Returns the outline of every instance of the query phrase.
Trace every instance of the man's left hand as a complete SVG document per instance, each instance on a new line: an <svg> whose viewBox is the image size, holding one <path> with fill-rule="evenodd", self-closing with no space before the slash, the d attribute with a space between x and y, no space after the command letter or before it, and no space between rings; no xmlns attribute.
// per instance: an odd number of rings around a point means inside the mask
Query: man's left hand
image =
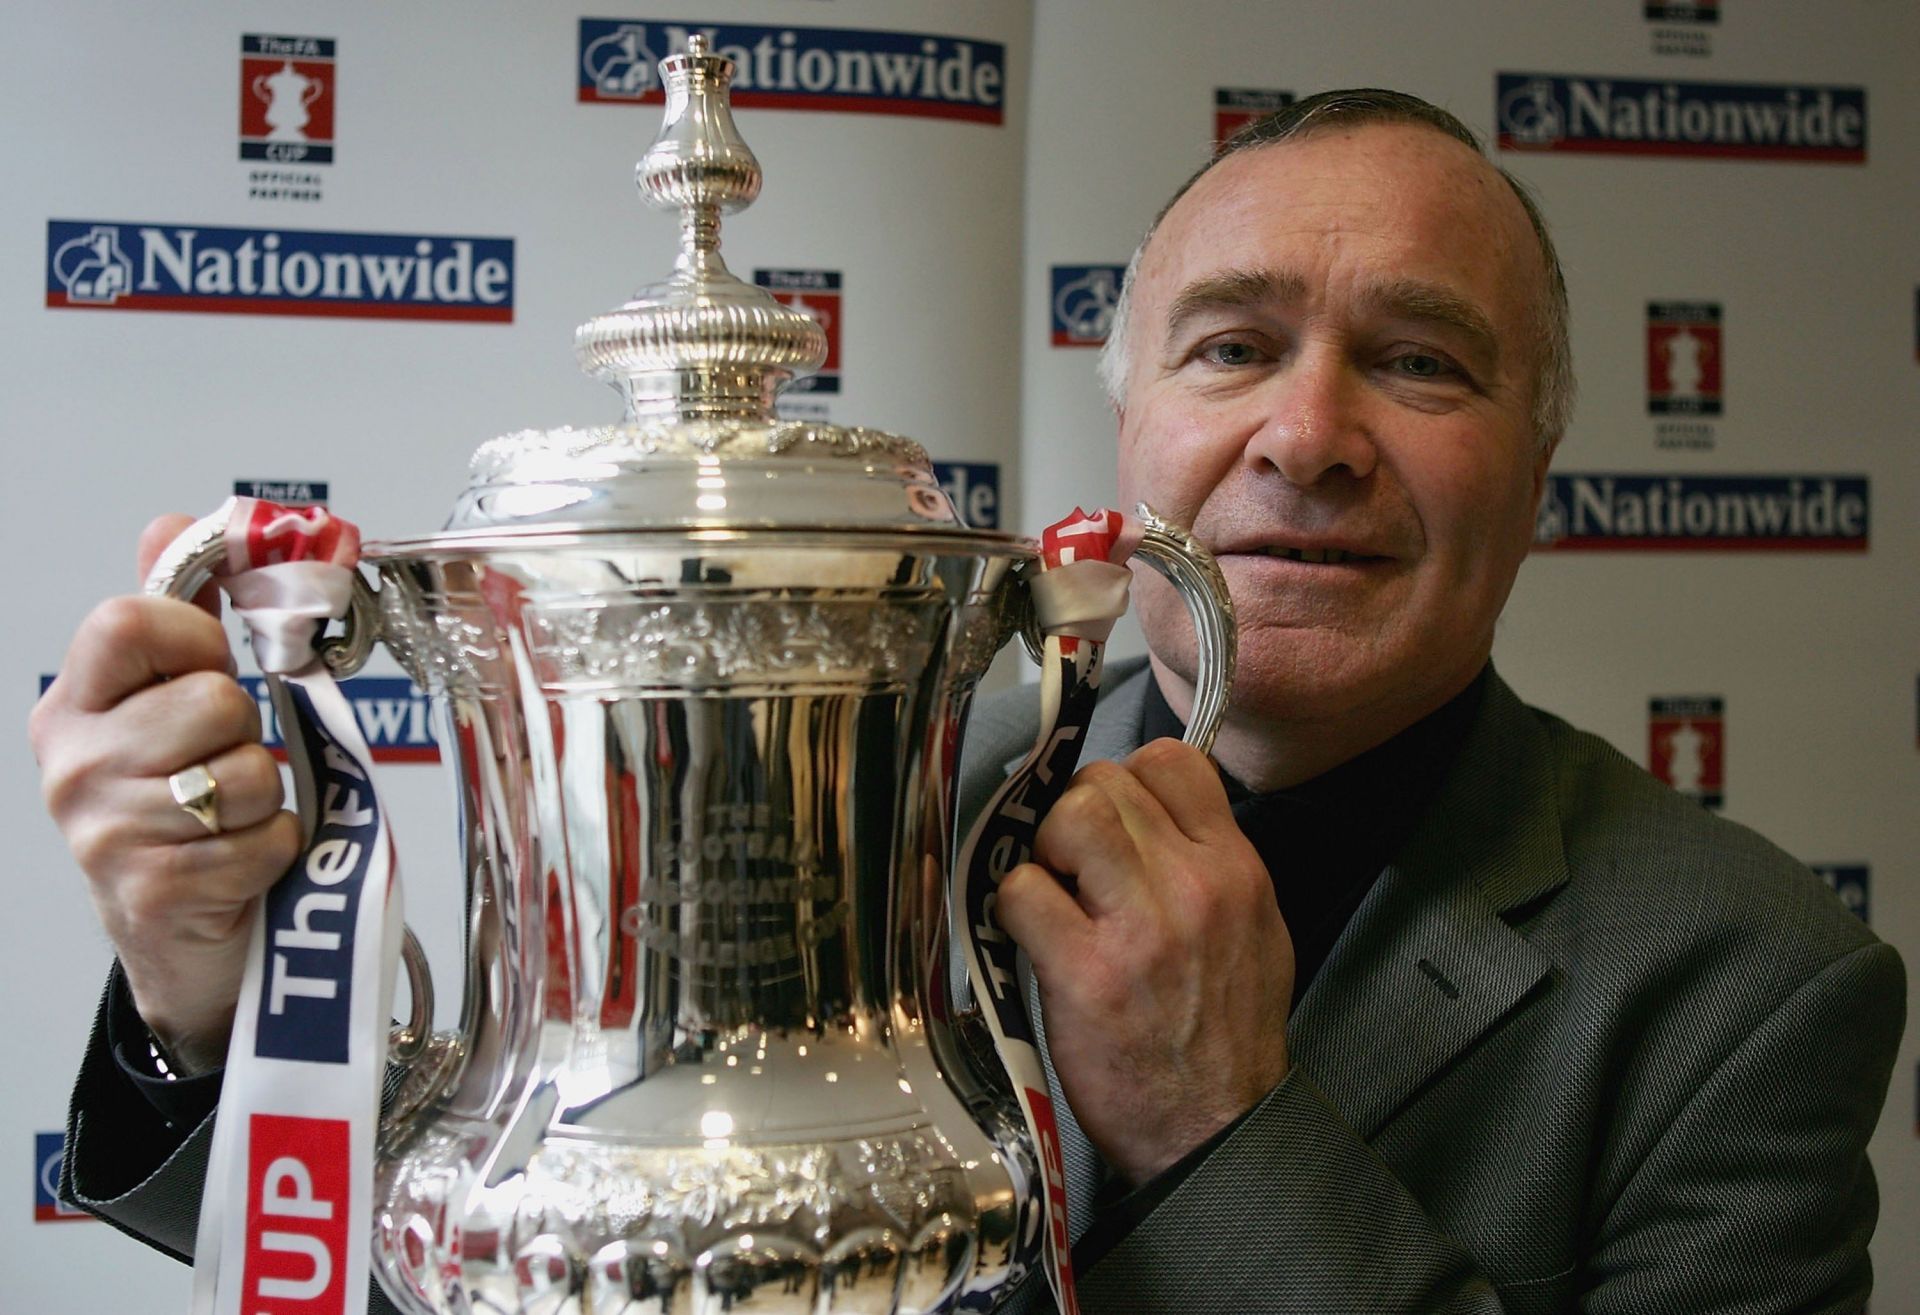
<svg viewBox="0 0 1920 1315"><path fill-rule="evenodd" d="M1083 767L1038 830L1035 860L1006 874L997 893L1000 922L1031 959L1042 997L1049 1052L1066 1099L1090 1141L1117 1173L1136 1186L1167 1169L1258 1102L1289 1070L1286 1036L1295 958L1268 872L1235 821L1217 771L1205 754L1167 738L1139 748L1124 763L1096 762Z"/></svg>

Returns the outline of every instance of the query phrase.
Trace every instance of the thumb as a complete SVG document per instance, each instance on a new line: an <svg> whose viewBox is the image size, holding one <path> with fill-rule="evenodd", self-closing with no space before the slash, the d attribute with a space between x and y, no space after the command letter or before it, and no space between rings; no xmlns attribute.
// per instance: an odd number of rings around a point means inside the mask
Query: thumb
<svg viewBox="0 0 1920 1315"><path fill-rule="evenodd" d="M158 517L148 524L139 537L137 551L137 564L139 579L144 581L159 556L171 542L194 523L193 518L180 513L170 513ZM219 587L210 582L195 595L193 603L217 619L220 615Z"/></svg>

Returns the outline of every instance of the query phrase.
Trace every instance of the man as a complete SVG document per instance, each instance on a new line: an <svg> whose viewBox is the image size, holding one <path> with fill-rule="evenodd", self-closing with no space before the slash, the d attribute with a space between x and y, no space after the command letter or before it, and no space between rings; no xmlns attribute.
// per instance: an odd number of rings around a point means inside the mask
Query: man
<svg viewBox="0 0 1920 1315"><path fill-rule="evenodd" d="M1192 699L1193 646L1170 592L1143 579L1138 601L1152 665L1110 678L1089 762L1040 831L1036 858L1000 886L1001 918L1030 957L1054 1073L1073 1117L1064 1126L1087 1311L1844 1311L1864 1303L1876 1197L1864 1150L1883 1098L1905 1007L1901 965L1798 864L1665 790L1599 742L1521 704L1488 667L1494 625L1521 561L1568 398L1564 292L1538 216L1450 116L1392 92L1315 96L1244 134L1165 211L1130 270L1105 369L1120 417L1121 491L1188 525L1220 558L1241 616L1241 668L1215 764L1167 739ZM121 601L90 618L34 723L51 805L74 843L120 953L127 991L107 1009L116 1056L96 1037L75 1122L139 1077L140 1041L194 1067L217 1063L239 957L226 948L291 844L245 748L246 715L221 684L217 628L179 606ZM78 1197L179 1248L192 1237L165 1154L162 1148L75 1139L68 1167ZM219 753L245 778L223 836L187 841L165 775ZM976 716L963 795L975 809L1033 727L1018 696Z"/></svg>
<svg viewBox="0 0 1920 1315"><path fill-rule="evenodd" d="M1564 287L1539 215L1453 118L1408 97L1365 91L1313 97L1244 132L1172 202L1135 256L1103 367L1119 420L1120 493L1189 526L1219 558L1240 614L1240 671L1214 765L1168 739L1192 700L1193 641L1177 599L1155 576L1137 587L1151 669L1114 675L1088 750L1124 760L1086 766L1040 832L1036 858L1000 886L1001 918L1031 958L1054 1072L1076 1125L1065 1132L1085 1308L1103 1311L1842 1311L1865 1302L1876 1197L1865 1155L1897 1046L1905 995L1899 963L1789 858L1659 786L1600 742L1523 706L1487 667L1494 626L1529 543L1547 466L1571 403ZM969 807L1031 735L1023 708L999 705L975 720Z"/></svg>

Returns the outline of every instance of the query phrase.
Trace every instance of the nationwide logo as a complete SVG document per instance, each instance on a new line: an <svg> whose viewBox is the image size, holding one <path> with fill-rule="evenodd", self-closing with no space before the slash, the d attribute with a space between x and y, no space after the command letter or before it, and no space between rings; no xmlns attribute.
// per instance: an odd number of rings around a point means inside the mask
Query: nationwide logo
<svg viewBox="0 0 1920 1315"><path fill-rule="evenodd" d="M1718 696L1651 698L1649 705L1649 769L1656 778L1710 808L1720 808L1724 802L1724 764L1725 752L1724 701Z"/></svg>
<svg viewBox="0 0 1920 1315"><path fill-rule="evenodd" d="M1239 88L1216 88L1214 94L1214 141L1216 149L1249 123L1269 115L1293 103L1296 98L1294 93L1286 90Z"/></svg>
<svg viewBox="0 0 1920 1315"><path fill-rule="evenodd" d="M252 498L292 507L324 506L328 502L329 486L327 481L304 480L235 479L231 485L234 496Z"/></svg>
<svg viewBox="0 0 1920 1315"><path fill-rule="evenodd" d="M1722 311L1718 303L1654 302L1647 305L1647 377L1649 412L1656 415L1717 416L1722 413L1723 395Z"/></svg>
<svg viewBox="0 0 1920 1315"><path fill-rule="evenodd" d="M655 67L664 55L685 50L690 34L705 33L716 52L735 63L731 100L735 107L856 112L958 119L999 125L1005 114L1005 50L1002 44L961 38L889 31L707 23L661 19L627 20L582 18L579 31L578 101L590 103L663 104L665 95Z"/></svg>
<svg viewBox="0 0 1920 1315"><path fill-rule="evenodd" d="M240 159L306 165L331 164L334 157L335 83L335 41L326 38L248 34L241 38L240 85Z"/></svg>
<svg viewBox="0 0 1920 1315"><path fill-rule="evenodd" d="M34 1186L34 1219L36 1223L87 1221L91 1216L59 1198L59 1184L62 1173L64 1154L64 1135L60 1132L34 1132L35 1181Z"/></svg>
<svg viewBox="0 0 1920 1315"><path fill-rule="evenodd" d="M1839 863L1835 864L1809 864L1810 868L1840 899L1842 903L1863 922L1870 922L1870 868L1866 863Z"/></svg>
<svg viewBox="0 0 1920 1315"><path fill-rule="evenodd" d="M1716 157L1764 160L1864 163L1867 149L1866 91L1859 87L1638 80L1612 77L1503 72L1496 75L1498 143L1502 150Z"/></svg>
<svg viewBox="0 0 1920 1315"><path fill-rule="evenodd" d="M1000 506L999 465L992 463L978 463L933 461L935 478L967 525L975 529L996 529L1000 527Z"/></svg>
<svg viewBox="0 0 1920 1315"><path fill-rule="evenodd" d="M514 240L506 238L235 228L155 223L52 219L48 223L46 306L68 308L512 322L514 303Z"/></svg>
<svg viewBox="0 0 1920 1315"><path fill-rule="evenodd" d="M400 763L434 763L440 761L440 748L432 726L431 702L423 692L405 677L356 677L340 681L341 692L352 707L375 762ZM261 742L277 760L286 761L286 750L276 714L263 677L243 675L237 679L257 704L263 730ZM39 693L44 694L56 677L50 673L39 676Z"/></svg>
<svg viewBox="0 0 1920 1315"><path fill-rule="evenodd" d="M1105 341L1118 300L1125 269L1124 265L1072 265L1051 267L1051 340L1054 347L1098 347Z"/></svg>
<svg viewBox="0 0 1920 1315"><path fill-rule="evenodd" d="M1869 542L1870 516L1869 480L1866 476L1804 475L1751 475L1745 476L1550 473L1536 524L1535 551L1608 550L1694 551L1746 550L1866 552Z"/></svg>
<svg viewBox="0 0 1920 1315"><path fill-rule="evenodd" d="M406 763L432 763L440 760L440 749L432 728L431 705L427 696L404 677L353 677L340 682L341 692L352 707L375 762ZM263 677L242 676L239 682L254 698L259 708L263 730L262 741L277 759L285 760L285 745Z"/></svg>
<svg viewBox="0 0 1920 1315"><path fill-rule="evenodd" d="M843 284L841 271L798 269L755 269L753 279L755 285L768 289L777 301L806 313L820 323L827 337L828 351L824 365L813 375L795 380L787 387L786 394L838 394L841 390L841 361Z"/></svg>

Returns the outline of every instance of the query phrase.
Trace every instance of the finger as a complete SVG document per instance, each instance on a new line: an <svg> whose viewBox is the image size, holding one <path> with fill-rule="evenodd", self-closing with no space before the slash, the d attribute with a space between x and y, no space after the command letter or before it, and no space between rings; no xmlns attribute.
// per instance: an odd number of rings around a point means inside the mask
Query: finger
<svg viewBox="0 0 1920 1315"><path fill-rule="evenodd" d="M1092 928L1088 916L1052 872L1033 862L1015 867L1002 880L996 892L995 911L1000 925L1026 953L1043 982L1057 979L1080 956Z"/></svg>
<svg viewBox="0 0 1920 1315"><path fill-rule="evenodd" d="M219 754L201 763L213 783L214 820L220 833L242 832L267 820L281 810L285 795L279 767L265 747L255 742ZM204 838L209 834L203 823L174 798L170 778L142 778L132 786L143 796L138 811L143 820L150 818L149 834L154 841L177 843Z"/></svg>
<svg viewBox="0 0 1920 1315"><path fill-rule="evenodd" d="M130 694L162 678L200 671L226 672L230 659L226 638L218 621L188 604L166 599L123 596L101 603L81 622L50 696L56 695L78 711L101 712L113 708Z"/></svg>
<svg viewBox="0 0 1920 1315"><path fill-rule="evenodd" d="M245 934L238 922L251 900L270 888L300 855L300 819L291 812L278 812L256 824L178 845L155 847L147 863L94 884L94 897L114 943L143 960L169 958L187 946L207 946Z"/></svg>
<svg viewBox="0 0 1920 1315"><path fill-rule="evenodd" d="M144 583L158 557L171 542L194 523L193 518L177 513L170 513L159 517L148 524L139 537L136 553L139 579ZM192 600L193 604L217 619L220 614L219 589L215 583L209 582L198 591Z"/></svg>
<svg viewBox="0 0 1920 1315"><path fill-rule="evenodd" d="M301 822L292 812L279 811L250 827L185 842L149 846L143 851L117 850L111 871L90 862L92 836L76 836L74 851L91 878L92 895L102 923L123 956L163 964L192 947L205 947L243 934L238 922L247 903L272 886L296 859L301 845Z"/></svg>
<svg viewBox="0 0 1920 1315"><path fill-rule="evenodd" d="M1240 832L1218 770L1211 759L1197 748L1175 739L1167 738L1153 741L1139 748L1123 764L1160 805L1173 824L1195 843L1205 843L1222 834Z"/></svg>
<svg viewBox="0 0 1920 1315"><path fill-rule="evenodd" d="M1084 767L1044 818L1035 839L1034 858L1046 868L1073 879L1074 894L1088 914L1102 917L1150 896L1143 883L1148 856L1179 834L1146 790L1119 764L1102 761Z"/></svg>
<svg viewBox="0 0 1920 1315"><path fill-rule="evenodd" d="M107 771L131 777L162 777L261 739L261 715L253 696L224 672L193 672L132 694L108 714L103 714L89 732L102 740L101 765Z"/></svg>
<svg viewBox="0 0 1920 1315"><path fill-rule="evenodd" d="M290 811L276 811L255 825L177 846L176 872L187 877L196 898L220 907L247 903L266 891L287 871L299 854L302 838L300 819Z"/></svg>

